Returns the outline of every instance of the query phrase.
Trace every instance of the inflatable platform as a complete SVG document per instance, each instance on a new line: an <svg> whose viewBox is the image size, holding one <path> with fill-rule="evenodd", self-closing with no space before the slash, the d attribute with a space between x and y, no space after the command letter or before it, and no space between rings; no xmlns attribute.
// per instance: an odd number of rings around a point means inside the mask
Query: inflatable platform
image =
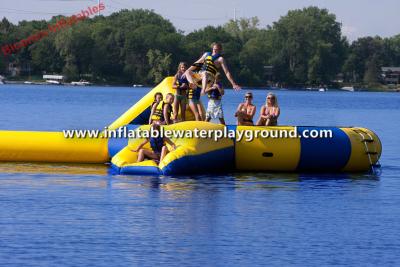
<svg viewBox="0 0 400 267"><path fill-rule="evenodd" d="M167 130L173 133L181 131L190 132L201 130L209 132L229 132L229 135L217 139L212 137L202 138L194 138L189 136L171 137L176 146L175 150L169 147L170 151L160 163L152 160L137 162L137 153L133 151L145 138L107 138L103 135L97 138L65 138L62 132L32 132L0 131L0 161L7 162L37 162L90 163L110 163L117 173L124 174L176 175L198 173L208 173L242 171L274 171L301 172L305 171L326 172L358 172L370 170L377 166L382 150L382 145L377 135L369 129L354 127L328 127L278 126L272 127L238 126L234 125L226 126L207 122L188 121L162 127ZM161 92L164 96L169 92L173 93L172 84L172 77L168 77L153 89L109 126L108 129L115 130L124 127L131 131L146 130L150 129L147 124L150 113L150 108L156 92ZM240 137L245 132L255 137L257 132L272 133L277 131L286 132L296 132L298 138L268 138L259 136L250 141ZM302 138L304 132L321 131L331 131L332 137L310 138ZM190 120L194 116L189 112L185 116Z"/></svg>

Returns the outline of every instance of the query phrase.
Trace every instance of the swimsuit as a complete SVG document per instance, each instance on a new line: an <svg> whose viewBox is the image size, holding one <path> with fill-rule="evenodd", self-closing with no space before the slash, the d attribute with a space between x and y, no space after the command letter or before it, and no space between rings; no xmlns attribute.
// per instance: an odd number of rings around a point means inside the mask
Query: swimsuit
<svg viewBox="0 0 400 267"><path fill-rule="evenodd" d="M177 77L177 81L178 87L176 90L176 92L175 96L178 101L186 103L187 99L187 91L186 89L182 89L181 86L184 84L188 85L189 83L184 74L181 74L183 75Z"/></svg>
<svg viewBox="0 0 400 267"><path fill-rule="evenodd" d="M194 89L189 88L188 93L189 104L190 103L199 104L200 102L200 98L201 88L199 87L197 87Z"/></svg>
<svg viewBox="0 0 400 267"><path fill-rule="evenodd" d="M276 126L277 124L277 116L273 115L272 115L273 116L269 118L270 122L270 125L268 126ZM267 106L264 112L264 116L271 115L271 113L270 115L269 111ZM276 111L274 109L276 108L274 107L272 107L273 111ZM267 120L266 118L265 120Z"/></svg>
<svg viewBox="0 0 400 267"><path fill-rule="evenodd" d="M162 148L164 145L164 141L163 137L159 137L155 138L154 137L150 137L149 139L150 145L154 153L159 154L161 154Z"/></svg>

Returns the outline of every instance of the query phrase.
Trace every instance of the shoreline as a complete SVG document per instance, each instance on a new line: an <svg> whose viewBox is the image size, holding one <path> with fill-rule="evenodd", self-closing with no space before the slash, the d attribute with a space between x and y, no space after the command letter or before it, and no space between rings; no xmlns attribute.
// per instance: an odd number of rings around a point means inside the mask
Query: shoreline
<svg viewBox="0 0 400 267"><path fill-rule="evenodd" d="M102 84L80 85L73 85L70 83L53 84L44 82L32 82L26 83L26 81L4 81L3 80L4 84L21 85L46 85L59 86L82 87L89 87L93 86L102 87L123 87L139 89L140 88L154 88L156 85L150 85L136 86L128 84ZM332 91L336 91L334 92L340 91L352 93L353 92L400 92L400 87L398 88L354 88L354 91L349 91L344 89L336 88L329 88L321 92L322 93ZM242 87L242 91L249 90L261 90L284 91L302 91L319 92L318 88L307 89L305 86L304 88L298 87L290 87L286 88L270 87ZM231 88L224 88L227 90L234 90Z"/></svg>

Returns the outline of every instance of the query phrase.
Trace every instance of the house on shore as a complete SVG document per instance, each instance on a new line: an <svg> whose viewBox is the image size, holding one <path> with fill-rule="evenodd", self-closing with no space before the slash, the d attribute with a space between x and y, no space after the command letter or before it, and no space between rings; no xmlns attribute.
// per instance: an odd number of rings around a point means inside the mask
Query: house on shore
<svg viewBox="0 0 400 267"><path fill-rule="evenodd" d="M382 67L381 70L381 75L383 83L388 84L400 84L400 67Z"/></svg>

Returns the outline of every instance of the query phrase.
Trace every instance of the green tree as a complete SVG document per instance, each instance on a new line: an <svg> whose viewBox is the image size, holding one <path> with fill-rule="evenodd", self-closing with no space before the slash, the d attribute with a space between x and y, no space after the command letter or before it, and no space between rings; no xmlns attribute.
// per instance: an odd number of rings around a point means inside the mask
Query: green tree
<svg viewBox="0 0 400 267"><path fill-rule="evenodd" d="M296 85L328 83L335 78L336 74L342 71L347 81L371 83L377 82L381 66L400 66L400 35L389 38L371 37L360 38L350 45L341 34L341 25L328 10L315 7L310 7L302 9L290 11L271 26L261 28L257 17L232 20L221 26L208 26L185 35L177 30L171 22L150 10L136 9L119 11L107 16L98 16L87 19L50 35L10 56L0 58L0 72L5 72L9 62L28 68L34 74L40 74L45 71L65 73L72 79L78 78L83 74L91 74L94 80L123 83L146 83L159 81L169 73L174 73L179 62L184 60L190 64L205 52L211 50L210 46L212 42L220 42L223 46L223 55L227 62L231 72L239 84L246 86L264 86L269 79L290 85ZM48 21L22 21L15 26L5 18L0 21L0 45L17 42L43 29L47 29L48 24L54 24L64 16L56 16ZM267 72L273 65L273 75Z"/></svg>
<svg viewBox="0 0 400 267"><path fill-rule="evenodd" d="M400 66L400 34L397 35L386 39L384 41L385 64L388 66Z"/></svg>
<svg viewBox="0 0 400 267"><path fill-rule="evenodd" d="M90 28L88 23L81 22L81 24L75 25L75 28L69 28L59 32L55 38L55 44L56 48L61 56L65 59L65 63L64 70L69 80L70 79L78 79L83 74L91 73L91 66L93 54L94 45L94 41L91 37L91 33Z"/></svg>
<svg viewBox="0 0 400 267"><path fill-rule="evenodd" d="M31 59L33 70L37 73L41 73L45 71L51 73L61 73L64 65L64 61L58 52L55 46L54 42L54 38L48 38L43 39L39 42L35 43L28 48L31 54L32 60Z"/></svg>
<svg viewBox="0 0 400 267"><path fill-rule="evenodd" d="M239 80L247 85L265 86L267 81L266 72L265 68L269 63L272 53L270 45L270 32L263 30L257 34L257 36L250 39L245 43L239 54L240 65Z"/></svg>
<svg viewBox="0 0 400 267"><path fill-rule="evenodd" d="M152 80L156 84L160 82L164 79L165 76L169 75L169 70L171 66L172 61L171 58L171 54L163 53L160 51L156 49L155 50L151 49L150 49L147 54L148 62L150 69L148 76L148 78Z"/></svg>
<svg viewBox="0 0 400 267"><path fill-rule="evenodd" d="M320 9L316 7L310 7L300 10L289 11L288 14L272 25L271 32L272 53L273 55L271 62L274 66L276 76L278 80L291 84L306 84L311 77L312 82L321 81L328 82L335 77L340 70L345 54L345 40L341 36L341 24L337 22L334 14L330 14L327 9Z"/></svg>
<svg viewBox="0 0 400 267"><path fill-rule="evenodd" d="M375 56L368 60L368 61L366 64L365 72L363 80L365 84L371 87L372 86L376 85L378 82L378 77L380 70L378 63L378 60Z"/></svg>
<svg viewBox="0 0 400 267"><path fill-rule="evenodd" d="M364 77L367 72L368 65L370 65L368 72L370 77L374 76L378 76L379 68L381 66L385 63L384 42L382 38L378 37L363 37L365 38L360 38L353 42L350 47L348 56L343 66L343 71L346 76L346 80L353 82L361 82L365 81ZM377 72L373 76L371 72L373 70ZM372 64L378 66L372 68Z"/></svg>
<svg viewBox="0 0 400 267"><path fill-rule="evenodd" d="M235 21L236 20L231 20L224 25L223 27L225 31L229 33L231 36L240 41L241 45L244 45L248 40L252 38L257 37L260 31L259 26L259 18L257 17L254 17L250 18L241 18Z"/></svg>

